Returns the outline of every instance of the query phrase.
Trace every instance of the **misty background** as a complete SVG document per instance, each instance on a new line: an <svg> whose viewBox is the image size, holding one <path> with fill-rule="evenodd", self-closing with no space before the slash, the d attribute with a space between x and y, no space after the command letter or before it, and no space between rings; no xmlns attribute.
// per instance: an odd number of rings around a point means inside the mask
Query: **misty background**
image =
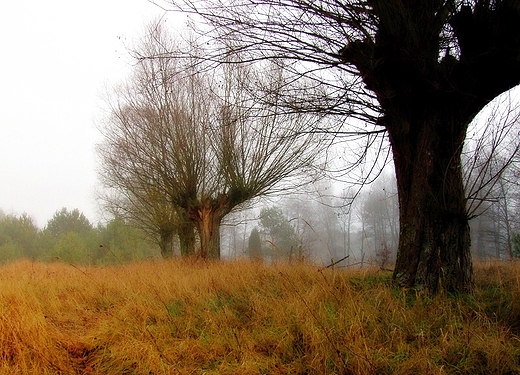
<svg viewBox="0 0 520 375"><path fill-rule="evenodd" d="M125 42L138 36L145 22L165 13L145 0L122 0L78 2L59 0L44 1L4 2L0 16L0 43L2 47L2 59L0 75L0 206L5 212L19 215L26 212L34 218L37 225L43 227L56 211L63 207L78 208L93 221L101 219L95 202L96 168L94 146L99 138L95 123L102 110L101 95L105 86L123 77L128 70L129 60L126 55Z"/></svg>
<svg viewBox="0 0 520 375"><path fill-rule="evenodd" d="M161 17L175 27L183 23L182 17L164 11L144 0L73 3L64 1L30 1L4 4L0 19L0 35L4 56L0 73L0 96L2 107L0 114L0 219L26 217L34 228L31 241L40 241L38 230L44 231L50 256L70 257L71 261L95 262L110 253L110 257L115 258L131 248L139 249L128 260L158 255L143 243L129 242L116 249L114 244L127 237L119 223L106 222L96 200L97 179L95 146L101 137L95 123L103 114L103 94L106 88L126 76L132 67L125 47L141 35L145 22ZM262 240L262 257L267 259L284 258L310 258L327 265L344 258L342 265L375 264L381 267L391 267L396 251L399 231L396 186L391 164L374 182L361 190L348 179L324 179L309 186L300 193L258 200L229 215L222 229L222 256L227 257L247 256L252 232L256 227ZM471 223L473 252L477 258L508 258L518 256L520 222L517 218L520 204L520 190L517 183L518 172L514 162L479 207ZM487 114L482 114L471 130L470 137L478 138L482 128L487 126ZM63 218L79 225L78 236L65 236L75 229L59 222ZM68 248L81 248L82 255L67 254ZM10 247L11 254L32 255ZM342 159L340 143L337 154L332 154L331 158ZM510 109L515 124L518 111ZM270 221L261 219L266 212L271 214Z"/></svg>

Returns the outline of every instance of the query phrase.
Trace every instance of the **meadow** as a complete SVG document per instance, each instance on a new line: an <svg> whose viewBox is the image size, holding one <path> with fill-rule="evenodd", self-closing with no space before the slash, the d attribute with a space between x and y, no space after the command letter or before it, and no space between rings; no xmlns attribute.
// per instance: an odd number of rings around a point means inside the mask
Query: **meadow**
<svg viewBox="0 0 520 375"><path fill-rule="evenodd" d="M391 273L374 269L323 269L316 265L305 264L291 265L286 264L266 265L244 261L207 263L200 260L176 260L112 266L84 267L67 264L21 261L1 266L0 271L0 374L360 374L520 374L520 263L489 263L476 265L476 291L470 296L425 296L412 291L402 291L391 286Z"/></svg>

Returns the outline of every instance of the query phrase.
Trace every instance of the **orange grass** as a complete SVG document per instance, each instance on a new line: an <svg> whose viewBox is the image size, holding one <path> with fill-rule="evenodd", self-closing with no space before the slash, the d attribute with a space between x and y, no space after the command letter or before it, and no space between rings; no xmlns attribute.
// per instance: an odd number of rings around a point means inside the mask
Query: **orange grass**
<svg viewBox="0 0 520 375"><path fill-rule="evenodd" d="M212 263L176 260L169 262L153 262L111 267L78 267L62 264L43 264L24 261L0 267L0 374L513 374L520 374L520 265L501 263L476 266L477 288L473 295L428 297L392 288L389 273L375 270L322 270L312 265L265 265L243 261Z"/></svg>

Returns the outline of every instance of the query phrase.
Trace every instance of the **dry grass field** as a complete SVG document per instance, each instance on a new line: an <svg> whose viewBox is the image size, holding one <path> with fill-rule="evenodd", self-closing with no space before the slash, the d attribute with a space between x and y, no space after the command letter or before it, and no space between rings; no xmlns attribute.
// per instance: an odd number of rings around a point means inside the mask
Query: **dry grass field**
<svg viewBox="0 0 520 375"><path fill-rule="evenodd" d="M209 263L177 260L170 262L153 262L110 267L79 267L63 264L43 264L24 261L2 266L0 270L0 374L360 374L520 374L520 265L512 263L476 265L477 289L473 296L438 296L433 298L398 290L390 286L390 273L373 270L322 270L312 265L266 265L243 262Z"/></svg>

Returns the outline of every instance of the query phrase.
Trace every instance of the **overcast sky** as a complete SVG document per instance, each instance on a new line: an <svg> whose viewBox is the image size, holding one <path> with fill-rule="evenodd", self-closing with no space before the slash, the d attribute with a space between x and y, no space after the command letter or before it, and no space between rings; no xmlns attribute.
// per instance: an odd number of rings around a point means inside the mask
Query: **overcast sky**
<svg viewBox="0 0 520 375"><path fill-rule="evenodd" d="M95 120L101 116L102 102L100 98L107 83L119 80L129 68L122 39L129 41L140 35L147 22L163 15L162 11L145 0L92 0L88 1L40 0L4 1L0 14L0 45L2 50L0 77L0 208L6 213L19 215L25 212L32 216L38 226L43 227L56 211L63 207L79 209L95 224L100 218L94 192L97 186L95 144L100 139Z"/></svg>

